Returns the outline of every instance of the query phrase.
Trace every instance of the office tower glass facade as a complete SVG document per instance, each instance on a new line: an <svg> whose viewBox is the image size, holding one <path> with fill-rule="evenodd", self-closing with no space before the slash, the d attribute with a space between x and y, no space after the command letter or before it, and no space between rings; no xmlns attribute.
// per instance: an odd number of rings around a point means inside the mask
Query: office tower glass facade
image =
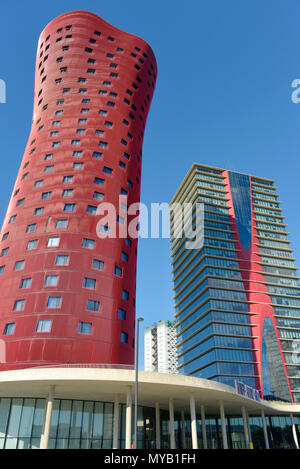
<svg viewBox="0 0 300 469"><path fill-rule="evenodd" d="M296 402L300 401L300 364L297 352L300 335L299 309L300 305L298 278L274 181L197 164L194 164L171 202L182 204L190 203L195 207L196 203L203 204L202 222L197 235L198 240L194 249L186 249L187 236L177 237L178 219L171 215L172 247L172 260L175 296L175 316L177 333L179 372L218 381L233 386L237 380L259 390L264 398L277 399ZM193 223L197 231L197 224L194 218Z"/></svg>

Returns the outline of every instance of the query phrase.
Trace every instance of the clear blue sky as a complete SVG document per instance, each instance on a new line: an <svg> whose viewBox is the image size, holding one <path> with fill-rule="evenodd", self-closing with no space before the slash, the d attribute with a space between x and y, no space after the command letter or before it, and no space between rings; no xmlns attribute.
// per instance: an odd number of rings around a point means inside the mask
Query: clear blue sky
<svg viewBox="0 0 300 469"><path fill-rule="evenodd" d="M1 160L0 187L0 218L2 222L29 133L32 114L34 67L37 42L40 32L51 19L69 10L84 9L96 13L117 27L144 38L152 46L158 62L158 81L147 125L144 143L142 181L142 201L148 204L152 202L169 202L193 162L208 164L276 179L296 258L300 266L299 183L300 161L300 106L291 102L291 82L300 76L300 4L298 0L196 0L152 0L146 3L139 0L84 0L52 0L48 2L15 0L1 3L1 19L0 38L1 50L0 79L5 79L7 86L7 104L0 104L0 148ZM173 298L170 261L169 240L144 240L139 241L137 293L137 314L146 318L141 328L142 336L145 327L160 319L173 319Z"/></svg>

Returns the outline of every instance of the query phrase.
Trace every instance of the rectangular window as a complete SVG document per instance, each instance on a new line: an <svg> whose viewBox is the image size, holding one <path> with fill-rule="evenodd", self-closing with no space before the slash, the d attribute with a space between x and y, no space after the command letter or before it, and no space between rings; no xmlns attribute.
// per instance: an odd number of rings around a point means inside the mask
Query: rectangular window
<svg viewBox="0 0 300 469"><path fill-rule="evenodd" d="M128 335L127 333L122 331L121 334L121 342L124 343L128 343Z"/></svg>
<svg viewBox="0 0 300 469"><path fill-rule="evenodd" d="M7 247L8 248L3 248L1 252L1 257L6 256L8 253L9 248Z"/></svg>
<svg viewBox="0 0 300 469"><path fill-rule="evenodd" d="M39 215L43 213L44 207L38 207L40 208L36 208L34 211L34 215Z"/></svg>
<svg viewBox="0 0 300 469"><path fill-rule="evenodd" d="M46 275L44 285L47 286L57 286L58 280L58 275Z"/></svg>
<svg viewBox="0 0 300 469"><path fill-rule="evenodd" d="M103 185L104 183L104 179L97 177L94 178L94 183L99 185Z"/></svg>
<svg viewBox="0 0 300 469"><path fill-rule="evenodd" d="M80 163L74 163L73 166L74 169L78 169L82 168L84 164L82 162Z"/></svg>
<svg viewBox="0 0 300 469"><path fill-rule="evenodd" d="M23 204L25 200L25 198L21 198L23 199L19 199L17 202L16 206L19 206Z"/></svg>
<svg viewBox="0 0 300 469"><path fill-rule="evenodd" d="M129 300L129 292L125 290L123 290L122 293L122 299L127 300Z"/></svg>
<svg viewBox="0 0 300 469"><path fill-rule="evenodd" d="M63 182L65 183L69 183L73 182L73 176L64 176L63 178Z"/></svg>
<svg viewBox="0 0 300 469"><path fill-rule="evenodd" d="M74 211L75 209L75 204L65 204L64 209L64 211Z"/></svg>
<svg viewBox="0 0 300 469"><path fill-rule="evenodd" d="M78 333L86 334L90 334L91 333L92 323L80 321L78 325Z"/></svg>
<svg viewBox="0 0 300 469"><path fill-rule="evenodd" d="M9 232L8 232L4 234L2 238L2 241L6 240L8 238L9 234Z"/></svg>
<svg viewBox="0 0 300 469"><path fill-rule="evenodd" d="M114 274L117 276L122 277L122 268L121 268L117 266L115 266L114 269Z"/></svg>
<svg viewBox="0 0 300 469"><path fill-rule="evenodd" d="M95 269L100 270L102 271L104 267L104 262L100 260L96 259L93 259L92 267Z"/></svg>
<svg viewBox="0 0 300 469"><path fill-rule="evenodd" d="M57 247L59 246L59 242L60 238L58 237L50 237L49 239L48 237L47 247Z"/></svg>
<svg viewBox="0 0 300 469"><path fill-rule="evenodd" d="M50 198L51 194L51 192L44 192L43 194L42 192L41 199L46 199Z"/></svg>
<svg viewBox="0 0 300 469"><path fill-rule="evenodd" d="M10 335L14 334L15 327L15 323L7 323L4 328L3 335Z"/></svg>
<svg viewBox="0 0 300 469"><path fill-rule="evenodd" d="M61 306L61 297L51 296L49 298L48 296L47 307L48 308L60 308Z"/></svg>
<svg viewBox="0 0 300 469"><path fill-rule="evenodd" d="M100 302L98 301L92 300L88 300L87 305L87 309L88 311L92 311L96 312L99 311Z"/></svg>
<svg viewBox="0 0 300 469"><path fill-rule="evenodd" d="M118 310L118 318L124 320L126 319L126 311L124 309L120 308Z"/></svg>
<svg viewBox="0 0 300 469"><path fill-rule="evenodd" d="M44 320L38 320L37 326L36 329L37 332L50 332L51 324L51 320L47 319L42 319Z"/></svg>
<svg viewBox="0 0 300 469"><path fill-rule="evenodd" d="M46 166L44 170L44 172L50 172L54 169L54 165L49 165L51 166Z"/></svg>
<svg viewBox="0 0 300 469"><path fill-rule="evenodd" d="M36 181L34 184L34 187L41 187L43 183L43 180L38 180L40 181Z"/></svg>
<svg viewBox="0 0 300 469"><path fill-rule="evenodd" d="M26 229L26 233L33 232L34 232L36 228L36 224L32 224L28 225Z"/></svg>
<svg viewBox="0 0 300 469"><path fill-rule="evenodd" d="M83 238L82 243L82 247L86 247L92 249L94 248L95 242L93 239Z"/></svg>
<svg viewBox="0 0 300 469"><path fill-rule="evenodd" d="M68 220L66 219L60 219L62 220L57 220L55 226L57 228L66 228L68 224Z"/></svg>
<svg viewBox="0 0 300 469"><path fill-rule="evenodd" d="M16 261L14 268L15 272L17 270L23 270L25 264L25 260L19 260L21 261Z"/></svg>
<svg viewBox="0 0 300 469"><path fill-rule="evenodd" d="M38 240L32 240L28 242L27 246L27 250L31 250L36 248L38 243Z"/></svg>
<svg viewBox="0 0 300 469"><path fill-rule="evenodd" d="M30 288L32 280L32 278L25 278L21 280L20 287L22 289Z"/></svg>
<svg viewBox="0 0 300 469"><path fill-rule="evenodd" d="M73 151L73 156L76 157L81 156L82 155L82 151L78 151L80 150L76 151Z"/></svg>
<svg viewBox="0 0 300 469"><path fill-rule="evenodd" d="M25 299L20 299L22 300L16 300L14 304L13 311L20 311L24 310L25 303Z"/></svg>
<svg viewBox="0 0 300 469"><path fill-rule="evenodd" d="M100 200L103 200L104 196L104 194L100 192L95 191L93 195L93 198Z"/></svg>
<svg viewBox="0 0 300 469"><path fill-rule="evenodd" d="M96 285L96 280L91 278L85 277L83 281L83 288L86 288L95 289Z"/></svg>
<svg viewBox="0 0 300 469"><path fill-rule="evenodd" d="M87 213L96 214L97 212L97 206L88 205L86 211Z"/></svg>
<svg viewBox="0 0 300 469"><path fill-rule="evenodd" d="M62 193L62 196L66 196L69 197L73 195L73 189L64 189Z"/></svg>
<svg viewBox="0 0 300 469"><path fill-rule="evenodd" d="M95 152L97 151L93 152L93 158L101 158L102 157L102 153L100 152Z"/></svg>
<svg viewBox="0 0 300 469"><path fill-rule="evenodd" d="M128 254L124 252L122 252L121 256L122 260L127 261L128 261Z"/></svg>
<svg viewBox="0 0 300 469"><path fill-rule="evenodd" d="M112 169L108 167L105 166L103 169L103 172L107 174L112 174Z"/></svg>
<svg viewBox="0 0 300 469"><path fill-rule="evenodd" d="M1 265L3 266L0 266L0 274L4 273L5 267L5 265Z"/></svg>
<svg viewBox="0 0 300 469"><path fill-rule="evenodd" d="M69 263L69 256L67 255L58 255L56 256L55 265L60 265L58 266L64 265L68 265Z"/></svg>

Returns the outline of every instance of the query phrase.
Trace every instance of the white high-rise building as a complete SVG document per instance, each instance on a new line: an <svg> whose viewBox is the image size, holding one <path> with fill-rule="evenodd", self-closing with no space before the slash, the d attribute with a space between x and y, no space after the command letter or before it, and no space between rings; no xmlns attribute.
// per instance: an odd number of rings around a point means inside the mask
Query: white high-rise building
<svg viewBox="0 0 300 469"><path fill-rule="evenodd" d="M144 336L144 353L145 371L178 374L177 365L176 330L173 323L169 321L160 321L151 327L147 327Z"/></svg>

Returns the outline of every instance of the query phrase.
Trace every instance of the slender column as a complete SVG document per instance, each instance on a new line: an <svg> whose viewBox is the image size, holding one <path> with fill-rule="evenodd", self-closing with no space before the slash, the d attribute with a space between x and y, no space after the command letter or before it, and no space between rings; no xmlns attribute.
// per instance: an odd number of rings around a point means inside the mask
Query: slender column
<svg viewBox="0 0 300 469"><path fill-rule="evenodd" d="M246 414L246 418L248 431L249 439L249 448L252 449L253 449L253 446L252 437L250 423L248 414Z"/></svg>
<svg viewBox="0 0 300 469"><path fill-rule="evenodd" d="M43 427L40 443L40 449L47 449L48 447L50 431L51 420L53 407L54 395L54 386L50 386L48 397L46 401L44 414L44 418Z"/></svg>
<svg viewBox="0 0 300 469"><path fill-rule="evenodd" d="M207 449L207 441L206 426L205 413L205 409L204 405L201 405L201 417L202 429L203 447L205 449Z"/></svg>
<svg viewBox="0 0 300 469"><path fill-rule="evenodd" d="M195 399L194 395L191 395L190 398L190 406L191 420L191 424L192 444L192 448L194 449L198 449L198 444L197 429L196 412L195 403Z"/></svg>
<svg viewBox="0 0 300 469"><path fill-rule="evenodd" d="M223 401L220 401L220 415L221 419L222 433L223 449L228 449L228 445L226 429L226 424L224 406Z"/></svg>
<svg viewBox="0 0 300 469"><path fill-rule="evenodd" d="M181 416L182 432L182 442L181 440L182 445L182 449L186 449L186 441L185 424L185 415L183 409L181 412Z"/></svg>
<svg viewBox="0 0 300 469"><path fill-rule="evenodd" d="M293 416L294 415L290 414L290 418L292 426L292 431L295 444L297 449L299 449L299 445L296 429Z"/></svg>
<svg viewBox="0 0 300 469"><path fill-rule="evenodd" d="M125 449L129 449L131 448L132 434L132 389L128 388L127 392L126 401L126 420L125 441Z"/></svg>
<svg viewBox="0 0 300 469"><path fill-rule="evenodd" d="M155 424L156 432L156 449L160 449L161 445L161 439L160 420L160 411L159 404L157 401L155 404L155 416L156 426Z"/></svg>
<svg viewBox="0 0 300 469"><path fill-rule="evenodd" d="M268 436L266 423L264 411L262 409L261 414L263 429L264 437L266 449L270 449Z"/></svg>
<svg viewBox="0 0 300 469"><path fill-rule="evenodd" d="M246 445L246 449L249 449L249 442L250 444L248 430L247 419L246 410L244 406L243 405L242 410L243 423L244 429L244 433Z"/></svg>
<svg viewBox="0 0 300 469"><path fill-rule="evenodd" d="M174 409L173 400L171 397L169 400L169 411L170 429L170 445L171 449L176 449L175 446L175 439L174 420Z"/></svg>
<svg viewBox="0 0 300 469"><path fill-rule="evenodd" d="M113 449L118 449L119 443L119 394L115 394L114 407L113 429Z"/></svg>

